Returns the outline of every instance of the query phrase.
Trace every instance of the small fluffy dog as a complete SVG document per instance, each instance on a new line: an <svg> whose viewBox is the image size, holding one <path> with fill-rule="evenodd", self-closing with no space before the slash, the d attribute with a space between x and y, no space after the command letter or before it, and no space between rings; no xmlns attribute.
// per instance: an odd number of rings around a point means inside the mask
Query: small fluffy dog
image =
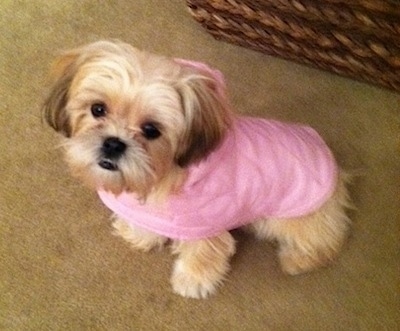
<svg viewBox="0 0 400 331"><path fill-rule="evenodd" d="M73 174L98 192L101 199L114 213L114 230L134 247L145 251L162 246L171 240L172 252L178 256L173 271L171 280L173 291L185 297L204 298L215 292L226 276L231 256L235 253L235 241L229 231L241 227L253 232L259 238L275 240L279 246L279 258L283 270L290 274L298 274L325 264L335 258L347 236L349 220L345 212L350 203L345 184L347 176L339 169L331 153L317 133L308 127L235 115L226 97L224 80L220 72L201 63L158 56L141 51L121 42L100 41L66 52L56 62L52 71L54 81L44 107L45 119L54 129L64 135L63 144L67 161Z"/></svg>

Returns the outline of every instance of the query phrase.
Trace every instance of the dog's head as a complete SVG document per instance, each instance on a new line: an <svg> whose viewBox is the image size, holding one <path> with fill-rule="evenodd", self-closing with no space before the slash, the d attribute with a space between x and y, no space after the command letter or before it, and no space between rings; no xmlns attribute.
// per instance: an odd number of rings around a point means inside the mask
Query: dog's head
<svg viewBox="0 0 400 331"><path fill-rule="evenodd" d="M117 194L125 190L135 192L144 197L179 169L184 169L192 163L200 161L219 145L230 123L231 116L224 97L221 84L211 70L203 65L198 66L186 61L170 59L140 51L126 44L119 42L100 41L65 53L54 64L52 75L54 81L44 105L44 112L47 122L57 131L65 135L64 144L68 163L75 175L94 188L109 190Z"/></svg>

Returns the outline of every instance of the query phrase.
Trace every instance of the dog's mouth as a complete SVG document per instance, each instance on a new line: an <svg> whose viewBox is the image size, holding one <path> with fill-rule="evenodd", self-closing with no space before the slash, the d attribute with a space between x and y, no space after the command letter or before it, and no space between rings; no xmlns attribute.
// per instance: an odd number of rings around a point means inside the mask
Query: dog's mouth
<svg viewBox="0 0 400 331"><path fill-rule="evenodd" d="M110 171L117 171L119 170L118 166L115 161L113 161L109 159L101 159L98 163L99 166L104 169Z"/></svg>

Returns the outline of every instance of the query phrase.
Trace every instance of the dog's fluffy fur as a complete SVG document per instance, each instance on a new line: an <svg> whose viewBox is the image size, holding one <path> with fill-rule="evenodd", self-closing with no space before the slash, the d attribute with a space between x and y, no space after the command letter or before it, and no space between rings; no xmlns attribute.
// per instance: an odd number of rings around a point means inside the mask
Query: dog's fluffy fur
<svg viewBox="0 0 400 331"><path fill-rule="evenodd" d="M65 53L55 63L52 73L54 82L44 106L45 119L54 129L64 135L63 144L67 161L73 174L95 190L101 187L116 194L126 191L133 191L145 201L157 204L179 190L185 180L187 166L204 158L217 147L224 137L234 115L217 94L214 78L183 65L171 59L143 52L121 42L100 41ZM332 261L338 253L347 235L349 223L345 210L350 204L345 184L347 176L342 171L334 194L319 210L307 216L296 219L263 219L245 227L259 238L278 241L280 262L284 271L290 274L299 274ZM216 237L193 241L172 241L172 252L178 256L171 279L174 291L182 296L195 298L206 297L214 292L224 279L229 269L229 259L235 252L235 241L228 231ZM113 225L116 233L125 239L134 247L145 251L164 246L169 239L132 226L115 216ZM124 154L116 164L104 159L103 167L99 166L100 152L106 138L111 136L125 142ZM118 171L110 171L106 168L117 167Z"/></svg>

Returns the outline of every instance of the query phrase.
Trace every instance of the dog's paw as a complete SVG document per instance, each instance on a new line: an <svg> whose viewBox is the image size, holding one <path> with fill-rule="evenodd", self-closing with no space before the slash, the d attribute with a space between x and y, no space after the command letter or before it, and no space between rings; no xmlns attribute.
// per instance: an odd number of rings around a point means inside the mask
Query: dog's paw
<svg viewBox="0 0 400 331"><path fill-rule="evenodd" d="M288 250L280 253L279 256L281 267L284 272L290 275L297 275L305 273L313 270L320 267L330 264L333 260L336 254L332 251L327 251L319 252L317 251L306 254L296 250Z"/></svg>
<svg viewBox="0 0 400 331"><path fill-rule="evenodd" d="M314 266L314 261L307 256L297 256L293 254L283 254L281 255L280 256L280 263L282 271L290 275L298 275L312 270L318 266Z"/></svg>
<svg viewBox="0 0 400 331"><path fill-rule="evenodd" d="M207 272L197 273L189 268L187 268L181 260L177 260L174 268L171 280L173 291L178 294L184 297L188 298L203 299L215 293L218 287L223 281L223 276L211 273L209 275Z"/></svg>
<svg viewBox="0 0 400 331"><path fill-rule="evenodd" d="M113 234L120 236L130 243L133 248L141 250L147 252L151 250L156 248L161 249L168 239L140 228L133 227L127 224L125 221L118 218L115 218L112 225L114 229Z"/></svg>

